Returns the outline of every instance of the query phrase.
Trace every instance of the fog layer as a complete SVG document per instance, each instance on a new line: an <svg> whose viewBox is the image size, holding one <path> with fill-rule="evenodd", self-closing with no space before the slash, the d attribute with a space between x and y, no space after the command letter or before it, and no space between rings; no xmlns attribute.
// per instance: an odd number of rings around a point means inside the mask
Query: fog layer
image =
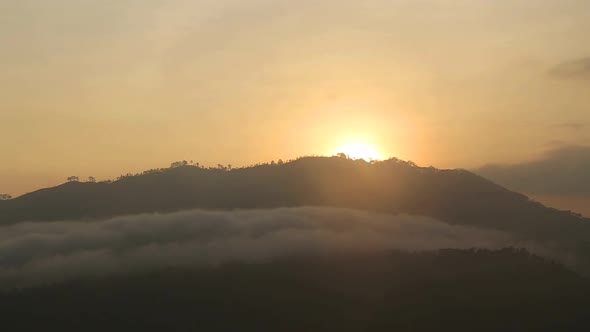
<svg viewBox="0 0 590 332"><path fill-rule="evenodd" d="M323 254L345 251L402 250L418 251L445 248L496 248L514 245L509 236L499 233L449 225L430 218L403 215L397 216L372 214L355 210L305 207L268 210L221 211L217 212L196 210L165 214L135 215L90 222L30 222L0 227L0 284L6 287L23 287L82 278L170 267L209 266L231 261L259 262L290 255Z"/></svg>

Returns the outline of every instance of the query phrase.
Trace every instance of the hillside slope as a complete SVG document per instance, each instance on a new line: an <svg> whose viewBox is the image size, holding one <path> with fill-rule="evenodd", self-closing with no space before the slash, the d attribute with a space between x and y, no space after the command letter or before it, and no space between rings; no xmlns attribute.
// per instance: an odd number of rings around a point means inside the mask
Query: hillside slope
<svg viewBox="0 0 590 332"><path fill-rule="evenodd" d="M4 315L2 325L8 331L199 331L470 331L587 331L590 321L587 312L590 301L590 285L589 281L559 266L521 251L446 250L414 254L393 252L286 258L267 263L251 264L238 263L200 269L167 269L116 277L112 276L0 293L0 309Z"/></svg>
<svg viewBox="0 0 590 332"><path fill-rule="evenodd" d="M587 220L566 212L544 207L522 195L508 190L468 171L423 168L395 159L374 163L335 157L310 157L279 165L267 165L231 170L207 169L190 166L179 167L144 175L124 178L112 183L85 183L73 182L27 194L0 205L0 223L4 224L30 220L70 220L99 218L130 214L176 211L186 209L254 209L302 206L325 206L350 208L393 214L403 213L428 216L453 224L462 224L506 231L536 240L568 239L586 247L590 236L590 224Z"/></svg>

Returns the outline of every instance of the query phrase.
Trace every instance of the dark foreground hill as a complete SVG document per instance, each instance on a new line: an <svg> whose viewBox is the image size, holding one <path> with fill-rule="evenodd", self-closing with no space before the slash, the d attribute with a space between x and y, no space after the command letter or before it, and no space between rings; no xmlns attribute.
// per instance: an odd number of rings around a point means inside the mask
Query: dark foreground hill
<svg viewBox="0 0 590 332"><path fill-rule="evenodd" d="M326 256L282 258L273 262L256 264L232 263L215 268L187 269L169 269L149 273L72 282L65 284L0 293L1 327L7 331L303 331L586 331L590 326L590 282L559 266L519 250L506 249L498 251L472 250L447 250L412 254L396 252Z"/></svg>
<svg viewBox="0 0 590 332"><path fill-rule="evenodd" d="M31 220L68 220L99 218L130 214L174 211L193 208L212 209L251 209L305 206L322 206L341 207L396 214L401 213L429 216L449 223L470 225L506 231L532 239L566 239L585 246L590 238L590 221L570 213L545 207L523 195L510 191L468 171L423 168L395 159L374 163L335 157L310 157L279 165L267 165L231 170L202 168L191 166L177 167L138 176L126 177L112 183L89 183L71 182L52 188L44 189L0 204L0 224Z"/></svg>

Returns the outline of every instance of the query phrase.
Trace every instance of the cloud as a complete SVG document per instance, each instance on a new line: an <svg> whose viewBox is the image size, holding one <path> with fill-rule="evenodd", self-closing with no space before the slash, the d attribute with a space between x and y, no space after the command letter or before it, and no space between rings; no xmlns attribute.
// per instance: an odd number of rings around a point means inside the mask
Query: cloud
<svg viewBox="0 0 590 332"><path fill-rule="evenodd" d="M528 193L555 195L590 195L590 146L562 146L549 151L538 160L510 165L489 165L474 171L477 173L511 189Z"/></svg>
<svg viewBox="0 0 590 332"><path fill-rule="evenodd" d="M580 122L571 121L569 122L565 122L556 124L549 127L549 128L556 129L561 129L569 131L580 131L586 128L587 127L586 123Z"/></svg>
<svg viewBox="0 0 590 332"><path fill-rule="evenodd" d="M134 215L93 222L32 222L0 227L0 286L5 287L24 287L88 277L100 276L169 267L190 266L211 266L230 261L259 262L290 255L323 254L343 251L408 250L413 251L434 250L442 248L500 248L512 245L510 236L502 233L449 225L426 217L381 215L345 209L303 207L268 210L251 210L215 212L196 210L166 214Z"/></svg>
<svg viewBox="0 0 590 332"><path fill-rule="evenodd" d="M585 58L579 59L571 61L564 62L556 66L549 71L549 75L555 78L562 79L579 79L590 80L590 56Z"/></svg>

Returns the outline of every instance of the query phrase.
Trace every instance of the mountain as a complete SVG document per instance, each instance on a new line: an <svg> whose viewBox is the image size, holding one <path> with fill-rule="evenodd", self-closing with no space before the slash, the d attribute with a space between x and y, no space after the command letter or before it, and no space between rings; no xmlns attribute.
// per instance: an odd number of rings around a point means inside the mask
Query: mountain
<svg viewBox="0 0 590 332"><path fill-rule="evenodd" d="M506 249L497 251L477 250L447 250L417 253L390 252L291 257L256 264L232 263L206 268L173 268L121 276L107 276L33 288L0 292L0 310L4 316L0 326L9 331L322 331L587 331L590 321L587 310L590 305L590 281L558 265L519 250Z"/></svg>
<svg viewBox="0 0 590 332"><path fill-rule="evenodd" d="M515 164L490 164L473 170L474 173L481 175L503 186L526 194L534 199L558 208L570 210L590 216L590 158L590 146L560 146L546 152L542 155L535 159Z"/></svg>
<svg viewBox="0 0 590 332"><path fill-rule="evenodd" d="M142 213L167 212L189 209L255 209L304 206L323 206L351 208L383 213L420 215L432 217L450 223L506 231L528 240L568 241L587 250L590 237L590 221L574 214L545 207L521 194L506 189L484 178L464 170L443 170L422 167L396 159L371 163L361 160L354 160L338 157L307 157L286 163L262 165L231 170L223 169L208 169L192 166L181 166L124 178L112 183L88 183L72 182L24 195L0 205L0 225L30 220L82 220Z"/></svg>
<svg viewBox="0 0 590 332"><path fill-rule="evenodd" d="M10 331L46 330L51 331L332 331L587 331L590 321L587 311L590 304L590 221L568 212L553 210L468 171L425 168L395 159L375 163L336 157L307 157L290 162L235 169L207 169L183 164L135 176L126 176L112 183L69 183L31 193L0 204L0 280L0 312L4 313L1 326ZM456 241L444 241L432 250L419 247L382 247L377 244L409 239L419 244L446 239L473 239L476 247L488 237L504 239L505 234L480 230L500 230L529 247L534 255L522 249L461 249L450 249ZM303 220L278 216L279 207L297 207ZM315 207L345 208L321 218ZM379 214L406 214L430 217L397 216L406 222ZM217 210L256 209L260 210L213 212L187 209ZM172 215L141 214L183 211ZM362 218L347 219L347 215L363 214ZM576 265L563 258L576 257Z"/></svg>

